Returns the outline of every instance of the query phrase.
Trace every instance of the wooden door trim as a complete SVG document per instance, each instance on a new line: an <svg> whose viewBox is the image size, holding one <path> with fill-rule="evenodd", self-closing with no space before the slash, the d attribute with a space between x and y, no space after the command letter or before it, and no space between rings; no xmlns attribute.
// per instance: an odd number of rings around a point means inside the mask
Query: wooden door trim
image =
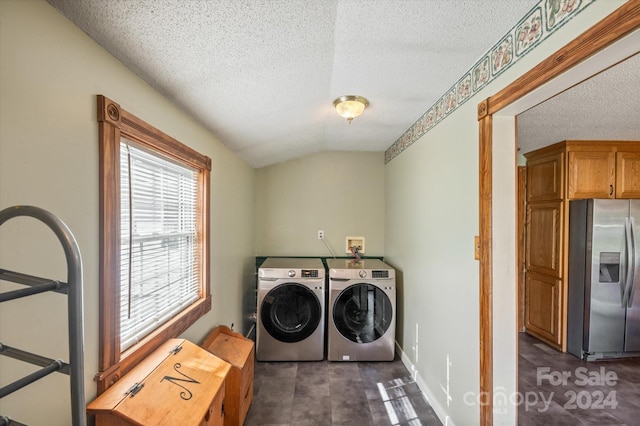
<svg viewBox="0 0 640 426"><path fill-rule="evenodd" d="M492 135L493 115L486 115L479 121L479 174L480 222L479 226L480 248L480 288L479 292L480 312L480 328L479 333L480 355L480 395L487 395L480 409L480 425L492 425L493 411L493 349L492 288L492 210Z"/></svg>
<svg viewBox="0 0 640 426"><path fill-rule="evenodd" d="M492 273L492 115L558 76L580 62L640 27L640 1L631 1L624 4L619 8L500 91L478 104L479 138L479 223L480 245L479 285L480 357L480 393L488 403L480 405L480 425L485 426L493 425L493 362Z"/></svg>

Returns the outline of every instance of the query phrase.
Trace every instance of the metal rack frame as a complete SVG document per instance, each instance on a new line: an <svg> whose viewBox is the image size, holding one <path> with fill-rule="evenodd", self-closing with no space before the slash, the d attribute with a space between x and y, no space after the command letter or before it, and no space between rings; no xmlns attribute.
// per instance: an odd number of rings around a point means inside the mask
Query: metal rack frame
<svg viewBox="0 0 640 426"><path fill-rule="evenodd" d="M67 283L0 269L0 280L26 285L28 287L0 294L0 303L49 291L67 294L68 304L69 364L11 347L0 343L0 354L43 367L39 370L1 388L0 389L0 398L16 391L56 371L70 376L72 420L74 426L86 426L84 379L84 327L82 261L77 242L68 227L58 218L50 212L34 206L13 206L0 211L0 225L12 218L20 216L28 216L39 220L47 225L57 236L65 253L67 264ZM6 417L0 415L1 424L20 424Z"/></svg>

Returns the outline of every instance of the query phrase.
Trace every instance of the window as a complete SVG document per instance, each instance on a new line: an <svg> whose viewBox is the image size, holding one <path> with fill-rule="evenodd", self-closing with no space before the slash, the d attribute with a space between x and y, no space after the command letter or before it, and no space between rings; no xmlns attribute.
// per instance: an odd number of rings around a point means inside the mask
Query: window
<svg viewBox="0 0 640 426"><path fill-rule="evenodd" d="M120 230L120 350L124 352L199 298L198 273L201 261L197 247L197 170L178 164L135 146L133 142L123 137L120 144Z"/></svg>
<svg viewBox="0 0 640 426"><path fill-rule="evenodd" d="M209 227L208 211L210 159L200 154L123 110L117 104L103 96L98 96L98 114L100 141L101 254L100 289L100 371L97 376L98 393L102 392L167 339L178 336L200 317L210 310L211 304L208 279Z"/></svg>

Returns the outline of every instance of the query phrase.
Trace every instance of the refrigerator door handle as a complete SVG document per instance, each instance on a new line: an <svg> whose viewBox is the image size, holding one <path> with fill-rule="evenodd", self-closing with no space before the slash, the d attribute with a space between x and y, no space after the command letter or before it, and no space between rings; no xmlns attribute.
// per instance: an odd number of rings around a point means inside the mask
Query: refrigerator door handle
<svg viewBox="0 0 640 426"><path fill-rule="evenodd" d="M623 268L625 272L624 279L624 285L622 303L622 307L626 308L629 301L629 295L631 280L633 274L632 269L633 264L632 257L633 257L632 250L633 245L632 240L631 227L629 218L627 217L625 220L625 249L624 264Z"/></svg>
<svg viewBox="0 0 640 426"><path fill-rule="evenodd" d="M640 251L638 246L637 235L635 227L635 221L632 216L629 221L630 225L631 237L631 248L630 259L632 263L631 271L633 271L632 275L629 279L630 288L628 292L627 301L627 305L630 309L632 307L634 299L636 287L637 287L639 263L638 255Z"/></svg>

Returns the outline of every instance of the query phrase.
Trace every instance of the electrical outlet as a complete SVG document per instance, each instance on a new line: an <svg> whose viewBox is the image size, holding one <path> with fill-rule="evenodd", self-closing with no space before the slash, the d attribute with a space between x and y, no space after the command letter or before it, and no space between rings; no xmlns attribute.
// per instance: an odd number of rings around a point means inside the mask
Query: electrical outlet
<svg viewBox="0 0 640 426"><path fill-rule="evenodd" d="M320 239L324 239L324 231L322 230L318 230L317 234L317 238Z"/></svg>

